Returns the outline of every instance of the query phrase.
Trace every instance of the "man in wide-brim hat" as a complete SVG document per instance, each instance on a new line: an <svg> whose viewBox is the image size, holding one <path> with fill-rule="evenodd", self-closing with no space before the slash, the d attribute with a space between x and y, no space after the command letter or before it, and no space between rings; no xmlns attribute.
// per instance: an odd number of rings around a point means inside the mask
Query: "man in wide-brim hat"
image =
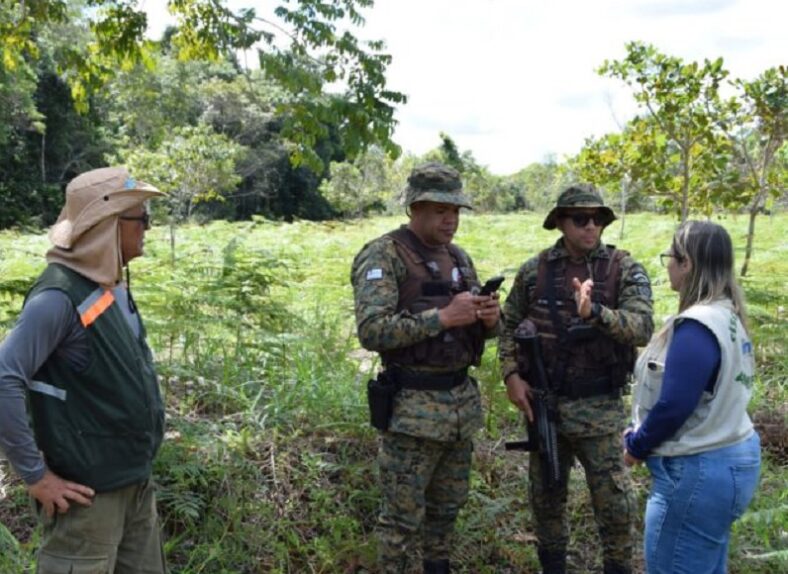
<svg viewBox="0 0 788 574"><path fill-rule="evenodd" d="M92 170L77 177L67 185L65 205L49 236L53 246L46 255L48 265L28 293L18 322L0 346L0 446L36 501L43 527L37 572L44 573L83 571L164 573L165 567L151 476L152 463L163 437L164 410L145 329L121 272L131 260L143 254L145 231L150 227L146 200L164 195L154 187L136 179L122 166ZM28 417L32 418L33 433L28 426Z"/></svg>
<svg viewBox="0 0 788 574"><path fill-rule="evenodd" d="M531 402L536 398L529 384L530 372L519 371L514 334L521 322L539 332L543 358L558 412L557 432L560 482L549 489L543 473L544 464L538 453L531 453L529 467L530 493L540 562L545 573L561 574L567 571L568 526L565 511L569 474L575 457L583 464L602 544L605 574L631 573L633 513L635 509L628 471L623 463L621 437L627 419L621 395L631 373L637 346L647 344L653 330L651 289L645 270L627 252L601 242L602 230L616 218L612 210L605 205L599 191L591 184L575 184L563 191L544 221L544 229L558 229L562 234L554 246L529 259L520 269L504 306L504 330L499 343L499 357L509 399L533 421Z"/></svg>

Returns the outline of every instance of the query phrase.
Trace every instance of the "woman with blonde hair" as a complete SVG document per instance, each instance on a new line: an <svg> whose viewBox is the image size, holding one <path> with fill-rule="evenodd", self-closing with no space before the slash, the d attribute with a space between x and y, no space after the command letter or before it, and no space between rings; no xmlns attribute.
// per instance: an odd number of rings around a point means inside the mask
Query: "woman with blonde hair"
<svg viewBox="0 0 788 574"><path fill-rule="evenodd" d="M727 230L712 222L688 221L679 227L668 250L660 256L667 271L672 289L679 292L679 314L670 318L641 355L634 370L637 382L633 396L633 427L625 431L625 460L630 466L645 461L653 478L646 509L644 542L647 573L725 573L731 524L744 513L757 487L760 469L760 441L746 410L752 392L754 365L752 344L747 331L744 300L734 274L733 248Z"/></svg>

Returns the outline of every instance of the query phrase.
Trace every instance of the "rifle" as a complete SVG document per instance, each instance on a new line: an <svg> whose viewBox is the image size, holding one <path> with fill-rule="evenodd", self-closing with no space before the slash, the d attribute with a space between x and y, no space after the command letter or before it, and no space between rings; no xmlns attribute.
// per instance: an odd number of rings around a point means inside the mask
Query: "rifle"
<svg viewBox="0 0 788 574"><path fill-rule="evenodd" d="M543 362L539 335L533 322L526 318L517 328L514 333L514 339L517 346L518 366L519 375L529 382L533 394L531 404L534 415L534 423L526 419L528 440L505 443L505 450L520 450L538 453L542 464L544 481L549 490L562 483L558 455L557 432L558 409L555 391L551 386Z"/></svg>

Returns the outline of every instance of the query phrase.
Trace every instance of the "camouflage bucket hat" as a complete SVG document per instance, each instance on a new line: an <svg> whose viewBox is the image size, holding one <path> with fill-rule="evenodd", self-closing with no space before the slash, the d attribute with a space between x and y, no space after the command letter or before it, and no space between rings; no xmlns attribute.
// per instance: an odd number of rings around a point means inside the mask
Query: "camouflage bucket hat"
<svg viewBox="0 0 788 574"><path fill-rule="evenodd" d="M429 201L456 205L472 209L472 205L469 198L462 191L462 184L459 173L455 169L436 162L432 162L414 168L408 178L408 183L404 194L403 203L406 207L421 201Z"/></svg>
<svg viewBox="0 0 788 574"><path fill-rule="evenodd" d="M574 184L563 191L559 196L557 200L556 205L548 214L543 223L543 228L550 230L557 228L557 219L563 210L578 208L596 208L598 212L602 213L605 218L605 222L603 227L605 227L617 219L612 209L604 205L601 195L595 186L591 184Z"/></svg>

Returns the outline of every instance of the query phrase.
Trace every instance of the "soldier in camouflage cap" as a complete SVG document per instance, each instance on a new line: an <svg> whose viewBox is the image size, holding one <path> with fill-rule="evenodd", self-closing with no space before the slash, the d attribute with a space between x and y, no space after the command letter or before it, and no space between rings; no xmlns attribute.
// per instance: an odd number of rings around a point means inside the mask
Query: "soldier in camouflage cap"
<svg viewBox="0 0 788 574"><path fill-rule="evenodd" d="M421 533L423 572L434 574L449 573L450 538L457 515L467 499L472 449L472 437L482 424L481 401L476 382L468 376L468 367L480 363L485 339L499 334L500 308L496 296L474 295L479 284L469 255L451 242L458 227L460 207L471 207L456 171L441 164L431 163L413 169L403 197L411 222L366 244L354 260L351 273L359 340L364 348L380 353L384 370L377 381L387 380L397 390L392 399L392 413L380 435L379 466L383 500L378 522L378 557L380 573L402 573L407 571L409 557L414 554L417 534Z"/></svg>
<svg viewBox="0 0 788 574"><path fill-rule="evenodd" d="M462 183L458 172L452 168L436 162L430 162L413 169L409 177L403 200L404 205L408 207L414 203L424 201L449 204L472 209L471 201L462 192Z"/></svg>
<svg viewBox="0 0 788 574"><path fill-rule="evenodd" d="M575 184L563 191L559 196L556 205L548 214L543 223L544 229L551 230L556 228L558 219L561 213L571 209L584 208L594 208L595 212L602 218L602 227L605 227L617 219L613 211L609 207L605 206L599 191L591 184Z"/></svg>
<svg viewBox="0 0 788 574"><path fill-rule="evenodd" d="M499 357L509 399L532 421L531 401L533 397L528 381L528 372L519 373L513 332L525 318L537 325L550 384L557 394L559 459L562 483L549 491L544 483L540 456L532 452L529 467L530 498L533 509L539 557L544 573L566 573L568 530L565 513L569 472L576 457L583 465L603 548L604 573L631 573L632 535L634 502L629 474L622 457L621 434L627 423L621 396L633 368L637 346L647 343L653 331L651 285L643 267L626 252L601 242L602 231L616 217L591 184L576 184L563 191L544 222L544 229L559 229L563 236L550 248L533 257L520 268L504 307L504 330L499 342Z"/></svg>

